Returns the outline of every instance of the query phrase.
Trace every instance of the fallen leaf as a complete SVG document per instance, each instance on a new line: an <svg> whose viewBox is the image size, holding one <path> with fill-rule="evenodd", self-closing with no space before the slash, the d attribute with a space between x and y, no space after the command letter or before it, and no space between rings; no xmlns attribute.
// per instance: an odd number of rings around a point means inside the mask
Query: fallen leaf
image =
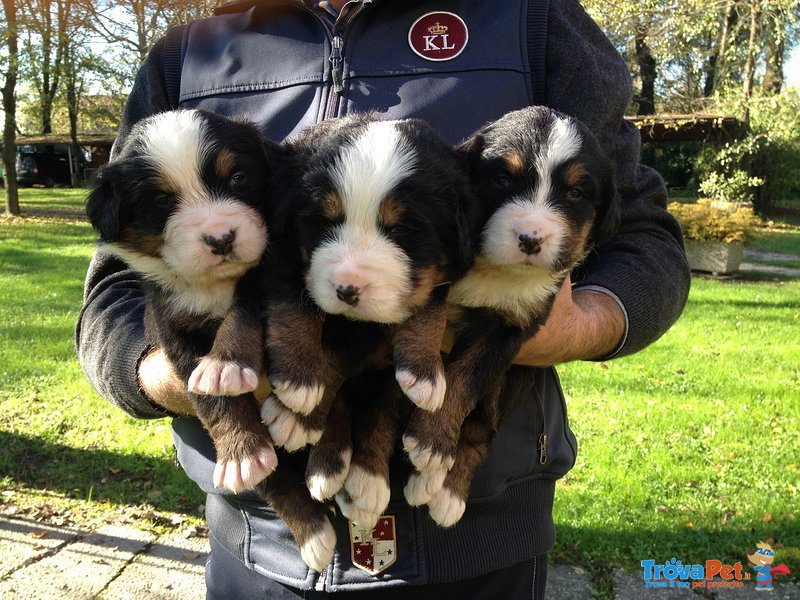
<svg viewBox="0 0 800 600"><path fill-rule="evenodd" d="M47 532L46 531L43 531L39 532L30 532L25 535L29 537L40 539L44 538L47 534Z"/></svg>
<svg viewBox="0 0 800 600"><path fill-rule="evenodd" d="M117 475L121 473L122 471L122 469L120 468L109 466L108 471L113 475Z"/></svg>
<svg viewBox="0 0 800 600"><path fill-rule="evenodd" d="M772 516L770 513L766 513L763 517L762 521L766 523L771 521L772 520Z"/></svg>

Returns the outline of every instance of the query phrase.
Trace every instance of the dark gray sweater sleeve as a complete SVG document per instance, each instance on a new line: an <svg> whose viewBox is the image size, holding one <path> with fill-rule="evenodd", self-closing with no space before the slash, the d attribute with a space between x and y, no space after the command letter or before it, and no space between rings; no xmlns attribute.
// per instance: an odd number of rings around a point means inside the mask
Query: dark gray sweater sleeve
<svg viewBox="0 0 800 600"><path fill-rule="evenodd" d="M103 397L137 418L152 418L166 416L166 412L148 399L138 387L136 373L139 362L148 348L144 332L144 299L137 275L122 262L103 253L95 253L88 270L84 290L84 303L79 315L76 330L76 345L80 363L94 389ZM154 46L145 64L138 74L134 89L128 100L118 134L117 143L129 133L131 125L142 118L169 109L164 88L160 54L163 43L159 43Z"/></svg>
<svg viewBox="0 0 800 600"><path fill-rule="evenodd" d="M581 119L597 134L604 148L615 163L617 183L623 206L621 229L615 237L590 255L577 277L577 285L590 285L605 288L617 296L625 308L629 323L627 338L615 356L629 355L643 348L665 333L681 314L687 299L691 279L679 226L666 209L667 195L663 180L654 170L640 164L640 135L635 126L623 119L631 99L630 72L618 53L576 0L553 1L549 20L546 63L547 105Z"/></svg>

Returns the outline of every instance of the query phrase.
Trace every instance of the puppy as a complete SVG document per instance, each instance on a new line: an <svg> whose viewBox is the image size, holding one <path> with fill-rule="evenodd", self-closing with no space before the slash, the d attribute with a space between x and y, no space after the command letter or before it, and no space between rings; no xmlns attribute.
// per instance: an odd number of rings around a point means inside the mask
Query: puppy
<svg viewBox="0 0 800 600"><path fill-rule="evenodd" d="M305 276L301 287L276 270L272 275L281 281L268 287L273 291L284 290L270 302L267 333L268 374L276 393L262 406L262 416L277 444L292 449L319 442L325 431L339 431L335 425L325 426L329 409L343 380L361 370L388 342L399 386L415 404L429 411L441 405L446 383L439 349L446 321L446 299L450 283L461 277L472 263L472 230L478 218L463 158L440 138L430 125L418 120L382 121L371 115L360 114L319 124L289 142L304 168L283 219L277 219L299 249L297 261ZM339 465L316 468L318 452L312 454L307 474L318 497L327 498L340 487L353 488L377 490L371 505L388 503L388 481L382 468L369 461L348 463L350 450L339 445ZM346 516L349 511L347 493L337 498Z"/></svg>
<svg viewBox="0 0 800 600"><path fill-rule="evenodd" d="M100 250L118 256L140 274L145 298L145 333L149 344L163 348L187 387L194 409L214 441L217 453L214 484L236 492L253 486L273 472L277 461L268 431L260 421L258 407L252 394L263 366L263 346L260 266L267 243L266 206L274 193L271 175L285 157L277 145L264 139L255 126L202 111L184 110L161 113L138 123L103 171L87 202L87 213L101 240Z"/></svg>
<svg viewBox="0 0 800 600"><path fill-rule="evenodd" d="M474 265L464 278L452 285L449 300L457 308L452 320L457 333L446 366L447 392L442 408L434 412L414 411L403 438L404 446L418 472L411 476L404 492L411 505L428 504L432 518L444 527L454 524L462 516L474 471L483 461L499 423L499 398L507 371L523 343L534 335L550 314L554 299L565 277L582 261L592 246L599 245L612 236L620 221L613 166L588 128L578 120L543 107L532 107L509 113L478 131L459 148L470 158L472 177L483 213L483 224Z"/></svg>

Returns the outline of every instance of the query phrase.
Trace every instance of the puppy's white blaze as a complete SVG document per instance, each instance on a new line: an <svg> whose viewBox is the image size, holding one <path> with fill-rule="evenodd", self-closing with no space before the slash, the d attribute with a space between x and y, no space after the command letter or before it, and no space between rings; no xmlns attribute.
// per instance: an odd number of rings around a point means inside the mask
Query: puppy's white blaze
<svg viewBox="0 0 800 600"><path fill-rule="evenodd" d="M199 168L214 149L215 144L207 135L207 124L200 114L195 111L172 111L156 115L147 122L143 143L145 156L150 157L159 174L167 180L173 189L178 190L182 196L201 195L203 186Z"/></svg>
<svg viewBox="0 0 800 600"><path fill-rule="evenodd" d="M557 167L575 156L580 151L582 143L579 131L568 119L557 118L554 122L548 136L548 140L543 147L544 151L535 158L535 167L539 177L539 184L536 190L535 197L538 202L546 202L552 192L552 174Z"/></svg>
<svg viewBox="0 0 800 600"><path fill-rule="evenodd" d="M416 155L412 148L397 129L397 121L381 121L369 124L362 134L342 150L339 159L332 169L332 180L343 204L346 226L353 227L368 232L377 232L378 209L383 199L401 182L416 171Z"/></svg>
<svg viewBox="0 0 800 600"><path fill-rule="evenodd" d="M401 322L411 313L406 301L412 291L410 262L406 254L392 241L377 233L377 222L372 231L358 230L345 224L336 229L329 240L320 245L313 253L307 277L308 288L315 301L326 313L344 315L355 319L385 323ZM355 307L350 305L337 298L337 287L352 285L360 289L359 302Z"/></svg>

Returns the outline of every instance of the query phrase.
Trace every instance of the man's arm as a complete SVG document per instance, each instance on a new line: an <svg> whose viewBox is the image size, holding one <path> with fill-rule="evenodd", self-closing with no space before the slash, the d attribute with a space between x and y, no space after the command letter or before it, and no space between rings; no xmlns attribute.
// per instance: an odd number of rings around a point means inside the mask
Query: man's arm
<svg viewBox="0 0 800 600"><path fill-rule="evenodd" d="M641 142L638 130L623 118L631 98L630 74L627 67L605 36L576 0L565 0L551 4L548 34L546 73L548 105L583 121L592 129L615 165L617 184L622 203L621 229L610 241L595 250L573 276L575 287L561 290L550 319L534 338L525 344L516 361L534 366L552 365L572 360L609 358L634 353L656 340L676 321L686 303L690 279L679 226L666 209L667 195L663 181L655 171L639 163Z"/></svg>
<svg viewBox="0 0 800 600"><path fill-rule="evenodd" d="M76 345L80 363L94 389L103 397L137 418L153 418L166 416L169 412L151 401L145 381L137 379L138 367L149 350L144 331L144 298L137 275L122 262L106 254L96 253L89 266L84 289L84 303L78 318L76 330ZM133 90L127 102L115 145L127 136L133 124L146 117L169 109L161 63L163 40L156 43L138 74ZM165 404L174 414L181 414L179 407Z"/></svg>

